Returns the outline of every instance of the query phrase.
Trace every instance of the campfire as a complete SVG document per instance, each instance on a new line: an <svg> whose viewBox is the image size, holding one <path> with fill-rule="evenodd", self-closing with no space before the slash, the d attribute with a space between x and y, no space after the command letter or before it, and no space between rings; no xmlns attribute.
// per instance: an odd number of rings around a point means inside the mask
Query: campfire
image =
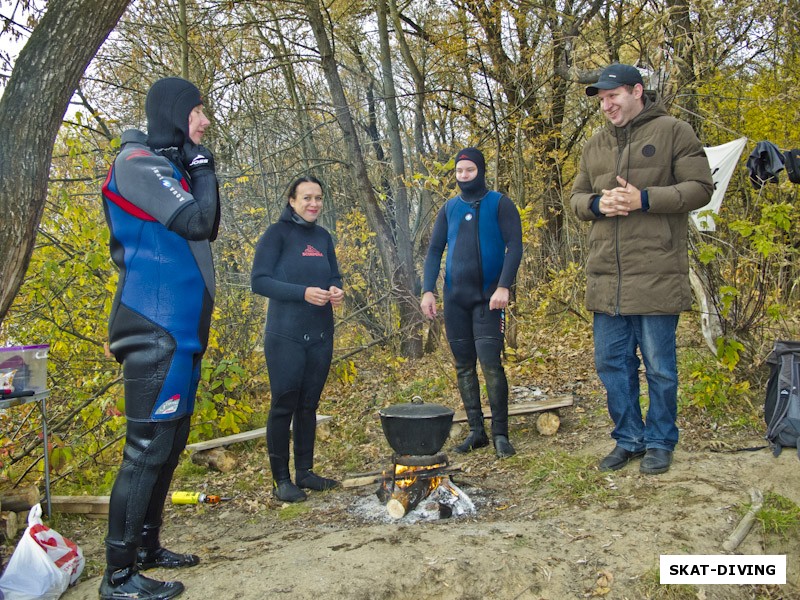
<svg viewBox="0 0 800 600"><path fill-rule="evenodd" d="M467 495L452 482L448 474L449 462L446 454L439 451L449 435L454 411L443 406L423 403L419 397L415 397L411 404L391 406L380 411L381 421L386 438L393 450L392 467L384 476L376 495L385 506L388 514L395 519L400 519L425 501L426 511L437 511L440 519L474 512L474 505Z"/></svg>

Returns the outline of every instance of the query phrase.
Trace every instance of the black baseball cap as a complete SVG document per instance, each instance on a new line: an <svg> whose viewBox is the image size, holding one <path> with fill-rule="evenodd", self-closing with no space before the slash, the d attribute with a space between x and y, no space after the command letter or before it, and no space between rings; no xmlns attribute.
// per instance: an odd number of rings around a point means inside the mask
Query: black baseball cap
<svg viewBox="0 0 800 600"><path fill-rule="evenodd" d="M608 90L617 88L623 85L632 85L639 84L643 85L643 80L641 74L637 68L633 66L619 63L614 63L603 70L597 82L587 87L585 91L587 96L595 96L600 89Z"/></svg>

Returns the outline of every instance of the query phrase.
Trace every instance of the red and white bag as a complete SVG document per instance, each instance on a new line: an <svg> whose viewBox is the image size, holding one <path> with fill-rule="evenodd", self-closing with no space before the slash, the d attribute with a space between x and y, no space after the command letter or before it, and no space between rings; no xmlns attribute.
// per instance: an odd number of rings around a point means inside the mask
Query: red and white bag
<svg viewBox="0 0 800 600"><path fill-rule="evenodd" d="M41 519L42 509L38 503L31 510L28 517L28 526L14 551L0 580L0 596L7 600L57 600L69 586L77 580L86 564L81 549L73 542L43 524Z"/></svg>

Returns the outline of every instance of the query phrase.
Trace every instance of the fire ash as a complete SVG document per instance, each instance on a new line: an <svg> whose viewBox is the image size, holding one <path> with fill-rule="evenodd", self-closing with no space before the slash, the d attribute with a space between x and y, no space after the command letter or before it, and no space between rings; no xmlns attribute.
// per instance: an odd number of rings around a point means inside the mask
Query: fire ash
<svg viewBox="0 0 800 600"><path fill-rule="evenodd" d="M394 476L384 474L384 479L376 494L379 500L385 504L387 513L395 520L405 517L422 506L427 510L437 512L440 519L474 513L476 509L470 498L451 481L449 477L441 472L447 465L439 464L420 466L411 466L397 464Z"/></svg>

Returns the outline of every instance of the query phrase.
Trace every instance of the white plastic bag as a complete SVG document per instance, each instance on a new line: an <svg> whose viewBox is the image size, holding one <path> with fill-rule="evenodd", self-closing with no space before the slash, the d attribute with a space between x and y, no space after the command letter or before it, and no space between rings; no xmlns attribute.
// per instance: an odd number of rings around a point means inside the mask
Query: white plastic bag
<svg viewBox="0 0 800 600"><path fill-rule="evenodd" d="M43 524L41 518L42 511L40 503L31 508L28 518L28 526L14 551L0 580L0 597L6 600L57 600L69 586L77 580L83 570L85 562L81 549L73 542Z"/></svg>

